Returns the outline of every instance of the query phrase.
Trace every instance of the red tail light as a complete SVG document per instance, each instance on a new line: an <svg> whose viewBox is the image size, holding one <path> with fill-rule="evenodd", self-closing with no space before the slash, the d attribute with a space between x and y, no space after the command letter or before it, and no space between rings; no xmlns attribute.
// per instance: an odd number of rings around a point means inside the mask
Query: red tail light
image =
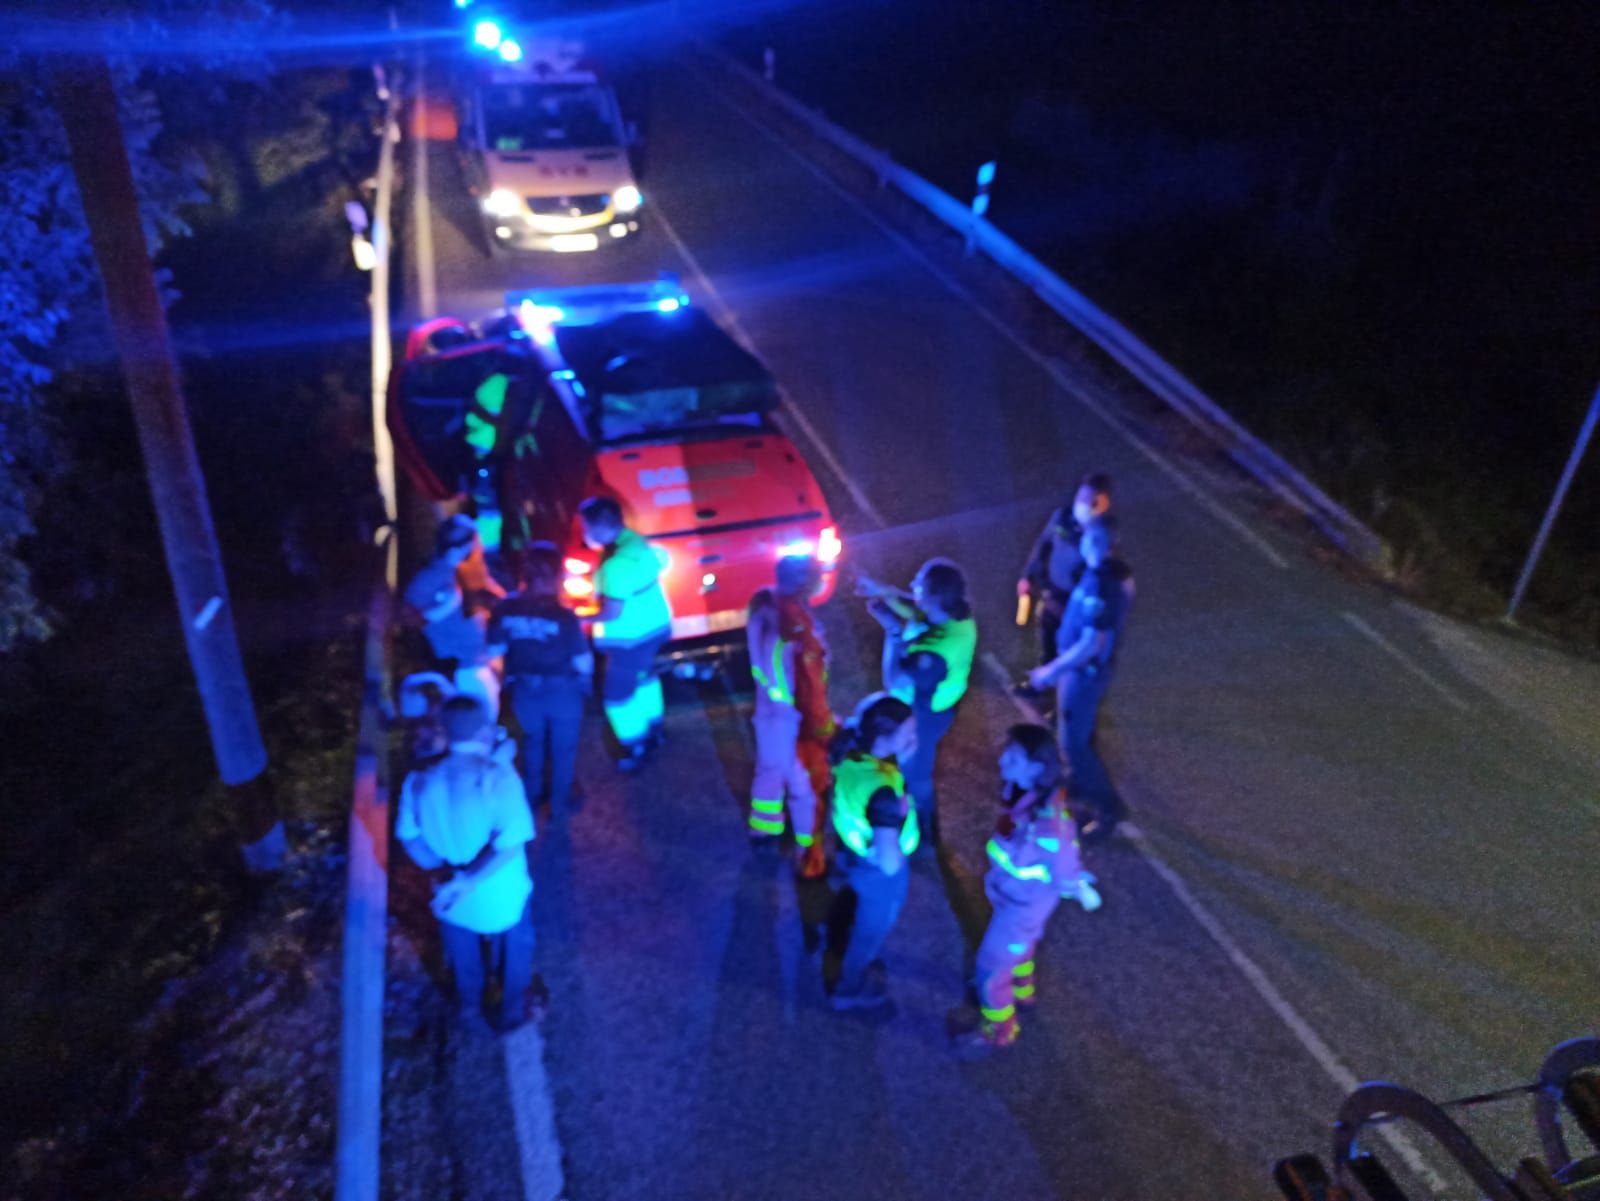
<svg viewBox="0 0 1600 1201"><path fill-rule="evenodd" d="M835 526L826 526L820 533L817 544L817 559L823 564L831 564L837 561L842 553L842 542Z"/></svg>

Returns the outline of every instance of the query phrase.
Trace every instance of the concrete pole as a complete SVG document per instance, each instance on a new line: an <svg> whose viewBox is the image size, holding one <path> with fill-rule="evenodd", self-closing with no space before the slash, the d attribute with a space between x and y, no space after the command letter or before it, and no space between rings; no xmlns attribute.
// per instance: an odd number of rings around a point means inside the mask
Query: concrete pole
<svg viewBox="0 0 1600 1201"><path fill-rule="evenodd" d="M266 771L268 763L235 631L233 614L203 477L196 454L163 306L159 295L126 149L110 69L103 57L60 61L51 70L51 92L67 135L72 164L102 284L108 317L123 372L188 651L219 772L234 804L244 860L251 870L269 871L280 867L287 845Z"/></svg>

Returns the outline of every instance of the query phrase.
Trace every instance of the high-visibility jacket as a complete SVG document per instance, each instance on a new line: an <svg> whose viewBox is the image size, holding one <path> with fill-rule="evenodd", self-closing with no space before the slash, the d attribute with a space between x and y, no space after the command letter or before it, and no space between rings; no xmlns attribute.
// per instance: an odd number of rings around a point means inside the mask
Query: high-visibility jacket
<svg viewBox="0 0 1600 1201"><path fill-rule="evenodd" d="M991 901L1021 904L1044 903L1053 904L1066 884L1080 877L1082 869L1076 838L1076 827L1067 814L1065 789L1057 789L1049 801L1018 823L1006 834L998 832L989 841L986 848L991 865L985 879L985 890Z"/></svg>
<svg viewBox="0 0 1600 1201"><path fill-rule="evenodd" d="M504 409L510 378L503 373L495 373L484 380L475 391L473 401L469 406L465 418L465 439L479 459L486 457L495 449L500 421Z"/></svg>
<svg viewBox="0 0 1600 1201"><path fill-rule="evenodd" d="M794 712L796 708L795 681L798 646L783 639L780 634L779 615L775 606L755 612L751 617L746 629L747 643L752 672L756 687L756 714L780 711Z"/></svg>
<svg viewBox="0 0 1600 1201"><path fill-rule="evenodd" d="M942 659L946 667L946 676L937 684L931 700L931 709L936 712L948 710L963 697L967 689L976 645L976 621L969 617L929 626L904 648L904 656L908 658L919 653L930 653Z"/></svg>
<svg viewBox="0 0 1600 1201"><path fill-rule="evenodd" d="M915 852L921 840L915 808L906 800L904 779L896 763L857 752L849 755L834 768L833 824L844 845L855 854L865 857L870 853L873 831L867 815L868 801L882 788L887 787L901 800L905 814L898 834L899 850L908 857Z"/></svg>
<svg viewBox="0 0 1600 1201"><path fill-rule="evenodd" d="M643 644L671 631L671 614L660 580L663 566L654 549L644 537L625 527L605 550L595 573L596 591L599 598L621 601L621 610L616 616L592 626L596 648L627 647Z"/></svg>

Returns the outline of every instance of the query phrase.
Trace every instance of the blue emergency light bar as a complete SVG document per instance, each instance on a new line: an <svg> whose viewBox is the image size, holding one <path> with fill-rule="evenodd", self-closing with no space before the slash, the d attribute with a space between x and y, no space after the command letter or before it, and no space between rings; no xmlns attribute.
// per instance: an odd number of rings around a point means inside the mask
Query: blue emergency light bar
<svg viewBox="0 0 1600 1201"><path fill-rule="evenodd" d="M676 277L665 274L658 280L633 284L609 284L557 289L520 290L507 292L505 298L507 311L526 324L529 320L544 325L588 325L622 313L655 312L671 314L689 306L690 302Z"/></svg>

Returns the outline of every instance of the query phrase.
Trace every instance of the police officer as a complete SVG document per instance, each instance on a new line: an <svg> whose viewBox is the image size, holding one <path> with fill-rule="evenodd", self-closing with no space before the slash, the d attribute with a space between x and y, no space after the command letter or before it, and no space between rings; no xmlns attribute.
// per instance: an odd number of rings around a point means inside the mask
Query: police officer
<svg viewBox="0 0 1600 1201"><path fill-rule="evenodd" d="M547 542L530 545L524 561L525 589L495 605L488 626L489 653L503 657L508 703L521 731L522 776L529 800L535 806L545 796L557 816L575 803L574 770L585 699L592 687L593 657L578 618L558 600L562 566L559 550ZM547 751L550 779L549 793L543 790Z"/></svg>
<svg viewBox="0 0 1600 1201"><path fill-rule="evenodd" d="M876 693L864 699L835 740L833 826L841 841L848 888L841 892L829 927L835 939L854 905L842 965L829 1002L837 1010L876 1006L889 1002L883 982L869 973L900 913L908 891L909 857L920 843L917 813L906 795L905 782L897 764L916 749L916 728L911 706L887 693Z"/></svg>
<svg viewBox="0 0 1600 1201"><path fill-rule="evenodd" d="M810 556L786 556L777 563L775 592L763 588L751 602L746 638L756 687L754 718L756 757L749 821L752 842L758 845L775 840L784 830L785 800L796 846L800 875L815 878L825 871L824 847L815 836L822 822L831 776L827 747L836 729L826 692L827 650L810 604L824 585L820 567Z"/></svg>
<svg viewBox="0 0 1600 1201"><path fill-rule="evenodd" d="M606 718L620 747L619 768L636 771L659 740L664 708L661 685L653 667L656 654L671 636L671 615L660 580L663 566L649 542L625 525L618 502L609 496L595 496L584 501L579 509L585 543L602 554L594 575L596 596L601 606L591 629L595 651L603 657L602 699Z"/></svg>
<svg viewBox="0 0 1600 1201"><path fill-rule="evenodd" d="M1081 562L1078 547L1084 526L1094 519L1108 520L1112 502L1112 480L1107 474L1096 472L1085 475L1070 501L1053 512L1033 544L1023 571L1017 582L1018 596L1030 599L1036 616L1040 640L1040 664L1049 663L1056 655L1055 638ZM1025 683L1017 691L1023 695L1040 695Z"/></svg>
<svg viewBox="0 0 1600 1201"><path fill-rule="evenodd" d="M884 688L913 705L917 726L916 750L901 762L908 790L914 801L924 838L932 844L939 841L938 809L934 776L936 753L941 740L953 724L957 706L967 690L976 644L976 629L963 572L951 561L936 557L925 562L913 582L910 597L864 576L859 579L858 594L874 598L870 610L888 632L884 658Z"/></svg>
<svg viewBox="0 0 1600 1201"><path fill-rule="evenodd" d="M1125 808L1092 741L1100 705L1111 681L1117 647L1134 590L1132 570L1114 554L1111 529L1098 518L1087 523L1078 546L1083 560L1057 634L1057 656L1029 673L1029 684L1038 689L1056 686L1058 733L1071 765L1073 796L1091 808L1091 814L1081 828L1086 841L1105 838L1122 816Z"/></svg>
<svg viewBox="0 0 1600 1201"><path fill-rule="evenodd" d="M1021 724L1011 727L998 761L1002 780L1000 820L986 850L991 865L985 877L985 890L993 912L976 956L977 990L982 1017L979 1027L957 1042L963 1051L982 1051L1012 1045L1019 1033L1017 1011L1035 1003L1035 950L1048 920L1062 898L1071 897L1091 912L1102 903L1079 859L1075 826L1067 811L1063 767L1053 732L1040 724Z"/></svg>
<svg viewBox="0 0 1600 1201"><path fill-rule="evenodd" d="M485 635L486 619L482 612L469 612L458 574L461 567L482 551L473 519L459 514L446 519L436 530L435 555L411 580L404 593L405 601L420 618L421 627L441 671L450 677L456 690L476 697L492 718L499 710L499 680L492 666Z"/></svg>

